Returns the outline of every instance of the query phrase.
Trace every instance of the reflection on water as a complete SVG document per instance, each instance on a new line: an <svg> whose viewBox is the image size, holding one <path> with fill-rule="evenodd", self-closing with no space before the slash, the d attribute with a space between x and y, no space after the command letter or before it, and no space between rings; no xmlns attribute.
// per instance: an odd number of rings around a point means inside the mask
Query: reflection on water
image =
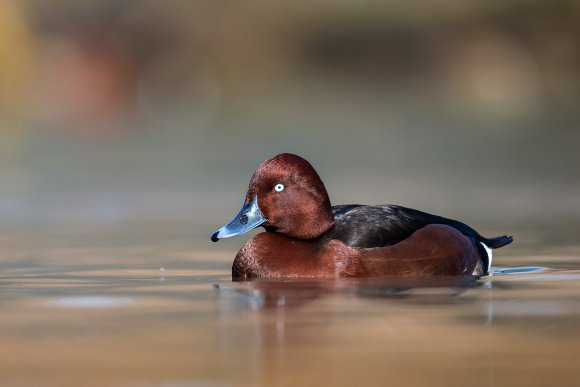
<svg viewBox="0 0 580 387"><path fill-rule="evenodd" d="M556 380L562 385L574 385L580 378L577 361L580 350L580 264L577 256L555 257L518 256L501 259L502 268L496 268L490 277L407 279L395 278L330 281L278 281L230 282L231 253L193 252L175 241L172 249L152 246L137 251L124 246L60 250L53 262L70 262L66 270L51 264L50 251L44 261L0 259L0 386L218 386L375 385L412 386L416 385L455 386L544 386Z"/></svg>
<svg viewBox="0 0 580 387"><path fill-rule="evenodd" d="M225 309L232 309L226 305L231 304L235 310L237 305L249 309L272 308L290 308L300 306L326 296L333 296L371 298L414 298L415 300L428 299L432 302L449 302L449 299L462 293L467 289L477 285L477 278L472 276L463 277L443 277L409 278L391 277L363 279L319 280L258 280L231 285L216 284L215 287L218 292L220 300Z"/></svg>

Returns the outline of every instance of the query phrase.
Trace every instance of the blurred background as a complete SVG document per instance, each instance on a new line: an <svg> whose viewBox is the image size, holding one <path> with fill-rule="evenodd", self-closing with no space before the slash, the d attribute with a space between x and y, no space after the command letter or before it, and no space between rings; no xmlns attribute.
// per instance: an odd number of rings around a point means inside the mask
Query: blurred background
<svg viewBox="0 0 580 387"><path fill-rule="evenodd" d="M580 0L439 1L260 1L6 0L0 1L0 230L7 233L39 231L75 235L91 230L155 230L171 239L178 232L200 249L238 249L240 240L210 245L209 235L234 215L240 207L251 173L260 161L282 151L300 154L313 163L325 181L333 203L396 203L460 219L486 233L514 233L520 251L543 247L563 249L580 244Z"/></svg>

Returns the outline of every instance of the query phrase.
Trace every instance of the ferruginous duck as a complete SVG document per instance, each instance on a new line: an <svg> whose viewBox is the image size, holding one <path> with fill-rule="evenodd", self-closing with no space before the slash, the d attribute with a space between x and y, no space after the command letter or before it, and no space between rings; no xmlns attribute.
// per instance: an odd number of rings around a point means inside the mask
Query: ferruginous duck
<svg viewBox="0 0 580 387"><path fill-rule="evenodd" d="M492 250L513 242L512 236L486 238L467 225L458 221L408 208L394 205L364 205L354 204L331 206L329 197L321 178L308 161L294 154L283 153L262 162L252 176L243 206L235 217L211 236L212 241L240 235L262 225L266 231L253 237L237 252L232 269L233 280L245 280L257 278L321 278L442 275L446 276L469 275L480 276L488 274L492 260Z"/></svg>

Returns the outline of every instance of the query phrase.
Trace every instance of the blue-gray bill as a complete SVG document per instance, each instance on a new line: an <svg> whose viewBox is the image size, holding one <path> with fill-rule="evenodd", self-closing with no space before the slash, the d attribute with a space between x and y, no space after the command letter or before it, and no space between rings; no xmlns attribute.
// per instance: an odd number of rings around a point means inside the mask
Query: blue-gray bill
<svg viewBox="0 0 580 387"><path fill-rule="evenodd" d="M268 220L262 214L258 205L257 197L255 197L248 203L244 204L238 214L228 223L212 234L211 239L215 243L220 239L237 236L247 232L265 223Z"/></svg>

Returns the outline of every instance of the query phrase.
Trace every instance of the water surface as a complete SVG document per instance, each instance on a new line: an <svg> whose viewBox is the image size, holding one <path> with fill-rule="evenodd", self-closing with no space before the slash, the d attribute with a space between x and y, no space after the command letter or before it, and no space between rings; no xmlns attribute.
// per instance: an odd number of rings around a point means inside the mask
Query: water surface
<svg viewBox="0 0 580 387"><path fill-rule="evenodd" d="M229 270L236 249L196 242L156 230L154 238L149 233L127 232L91 233L71 235L54 233L49 236L27 232L4 237L0 265L0 386L354 386L418 386L514 386L577 385L580 378L580 254L571 248L560 255L519 253L517 247L496 254L494 275L478 280L471 278L436 278L425 280L382 279L378 280L231 282Z"/></svg>

